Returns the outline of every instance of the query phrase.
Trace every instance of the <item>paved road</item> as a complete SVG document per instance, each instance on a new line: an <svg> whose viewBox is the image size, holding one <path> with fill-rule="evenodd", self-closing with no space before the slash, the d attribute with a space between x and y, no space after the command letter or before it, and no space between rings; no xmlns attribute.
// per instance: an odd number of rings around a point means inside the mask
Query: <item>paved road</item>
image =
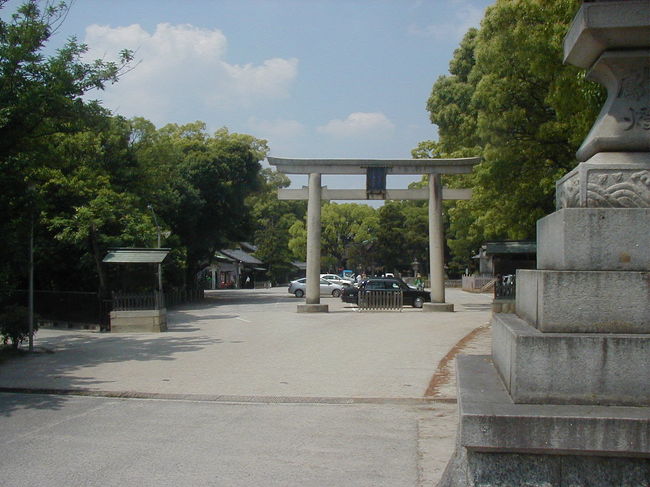
<svg viewBox="0 0 650 487"><path fill-rule="evenodd" d="M401 313L361 313L335 299L327 299L331 313L310 315L294 313L297 300L287 295L285 290L227 291L213 293L204 305L178 310L170 314L170 332L158 335L114 335L72 331L42 330L35 341L40 353L0 364L0 388L73 390L97 397L57 394L0 394L0 478L3 485L368 485L376 486L433 485L451 452L455 428L452 377L446 356L463 337L489 321L489 296L449 290L448 300L457 303L457 313L438 314L406 309ZM484 335L465 344L482 354L489 343ZM423 398L433 377L445 379L434 389L436 402Z"/></svg>
<svg viewBox="0 0 650 487"><path fill-rule="evenodd" d="M72 397L51 399L46 396L1 394L0 408L12 407L12 403L20 405L10 416L2 418L3 439L0 448L0 483L5 486L107 486L198 486L207 485L230 486L345 485L366 486L412 486L417 484L417 444L412 441L417 435L417 412L411 408L381 405L350 406L319 404L231 404L185 401L162 401Z"/></svg>

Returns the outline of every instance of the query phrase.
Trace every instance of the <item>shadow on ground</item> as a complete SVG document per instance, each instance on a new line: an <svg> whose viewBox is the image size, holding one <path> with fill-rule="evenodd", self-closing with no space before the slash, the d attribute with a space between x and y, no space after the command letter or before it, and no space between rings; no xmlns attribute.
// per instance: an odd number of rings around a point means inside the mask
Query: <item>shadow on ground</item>
<svg viewBox="0 0 650 487"><path fill-rule="evenodd" d="M234 291L214 291L206 292L204 302L200 307L211 307L217 304L269 304L293 302L300 302L301 300L290 294L283 295L279 295L275 293L266 293L255 290L236 290Z"/></svg>
<svg viewBox="0 0 650 487"><path fill-rule="evenodd" d="M0 390L17 392L27 389L36 389L42 392L102 390L102 386L113 382L96 380L91 377L74 377L74 372L80 369L90 369L101 364L132 361L175 360L176 355L218 345L224 343L223 339L201 336L177 335L173 333L165 333L151 336L139 334L135 335L117 335L77 332L47 337L38 341L37 353L16 355L0 363ZM22 394L0 402L0 416L10 416L13 410L19 408L58 409L65 401L65 397L54 395L41 396L37 398ZM194 328L176 330L184 332L198 330Z"/></svg>
<svg viewBox="0 0 650 487"><path fill-rule="evenodd" d="M491 303L484 304L470 303L466 304L460 304L464 309L464 311L471 311L480 312L491 311L492 307Z"/></svg>
<svg viewBox="0 0 650 487"><path fill-rule="evenodd" d="M261 305L299 301L289 294L268 293L261 290L210 291L203 302L178 307L169 314L169 332L158 334L116 334L79 331L61 333L37 338L37 352L32 354L19 354L8 357L0 363L0 390L18 392L32 390L46 393L60 391L65 395L57 394L5 394L0 402L0 416L10 416L17 408L59 409L66 400L65 394L77 391L100 391L113 381L96 380L91 377L76 377L75 372L83 369L87 372L100 364L136 361L175 360L179 354L201 350L207 347L217 347L225 341L218 338L197 335L202 329L196 326L197 321L234 319L239 316L231 312L219 313L220 307L231 304L240 305L244 304Z"/></svg>

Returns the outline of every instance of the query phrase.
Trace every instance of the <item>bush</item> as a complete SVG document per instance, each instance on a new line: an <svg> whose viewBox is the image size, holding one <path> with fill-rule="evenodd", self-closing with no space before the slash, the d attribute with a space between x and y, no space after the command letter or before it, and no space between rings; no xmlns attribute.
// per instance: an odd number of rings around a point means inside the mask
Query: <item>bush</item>
<svg viewBox="0 0 650 487"><path fill-rule="evenodd" d="M2 338L2 343L6 345L10 342L13 348L17 350L20 344L29 337L28 312L27 308L23 306L12 305L6 307L0 314L0 335ZM36 320L34 320L34 333L37 329Z"/></svg>

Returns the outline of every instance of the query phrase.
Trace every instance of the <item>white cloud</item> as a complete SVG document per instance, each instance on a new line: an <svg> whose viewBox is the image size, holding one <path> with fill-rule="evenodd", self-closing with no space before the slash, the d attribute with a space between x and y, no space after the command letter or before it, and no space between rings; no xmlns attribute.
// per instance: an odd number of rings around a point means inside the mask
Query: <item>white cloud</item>
<svg viewBox="0 0 650 487"><path fill-rule="evenodd" d="M92 25L87 28L85 42L90 47L88 58L106 57L108 53L116 53L125 48L134 50L138 65L102 94L105 105L127 116L142 115L156 122L179 121L174 118L179 111L186 111L195 106L199 112L217 108L237 109L288 97L298 71L298 59L270 58L258 65L248 64L231 64L226 61L227 39L219 29L201 29L188 24L176 25L161 22L151 34L137 24L114 28L106 26Z"/></svg>
<svg viewBox="0 0 650 487"><path fill-rule="evenodd" d="M303 135L305 131L304 125L297 121L293 120L275 119L277 120L263 120L256 117L250 117L248 120L248 126L260 137L268 139L291 139Z"/></svg>
<svg viewBox="0 0 650 487"><path fill-rule="evenodd" d="M248 64L243 66L224 64L225 69L233 83L234 90L243 99L256 96L265 97L282 98L289 97L288 89L291 83L297 74L297 59L291 59L287 60L279 58L274 58L265 61L261 66L255 66Z"/></svg>
<svg viewBox="0 0 650 487"><path fill-rule="evenodd" d="M408 28L408 32L412 35L420 37L432 38L439 41L444 41L451 38L460 40L471 27L479 27L484 14L484 10L476 7L465 1L453 1L454 9L454 17L443 23L433 23L423 26L416 24L411 24Z"/></svg>
<svg viewBox="0 0 650 487"><path fill-rule="evenodd" d="M363 135L384 135L394 130L395 126L383 113L375 112L368 113L360 112L350 113L346 119L342 120L336 119L329 121L326 125L318 127L317 131L336 137L355 137Z"/></svg>

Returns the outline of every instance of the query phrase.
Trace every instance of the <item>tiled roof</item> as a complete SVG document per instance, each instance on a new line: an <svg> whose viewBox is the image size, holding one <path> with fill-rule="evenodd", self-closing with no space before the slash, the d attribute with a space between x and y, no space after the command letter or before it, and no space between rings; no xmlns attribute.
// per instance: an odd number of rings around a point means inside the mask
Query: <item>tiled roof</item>
<svg viewBox="0 0 650 487"><path fill-rule="evenodd" d="M485 246L486 250L486 254L536 254L536 242L532 241L502 241L500 242L486 242Z"/></svg>
<svg viewBox="0 0 650 487"><path fill-rule="evenodd" d="M263 264L263 262L251 255L244 251L240 249L224 249L219 252L235 260L240 261L247 264L253 264L258 265Z"/></svg>

